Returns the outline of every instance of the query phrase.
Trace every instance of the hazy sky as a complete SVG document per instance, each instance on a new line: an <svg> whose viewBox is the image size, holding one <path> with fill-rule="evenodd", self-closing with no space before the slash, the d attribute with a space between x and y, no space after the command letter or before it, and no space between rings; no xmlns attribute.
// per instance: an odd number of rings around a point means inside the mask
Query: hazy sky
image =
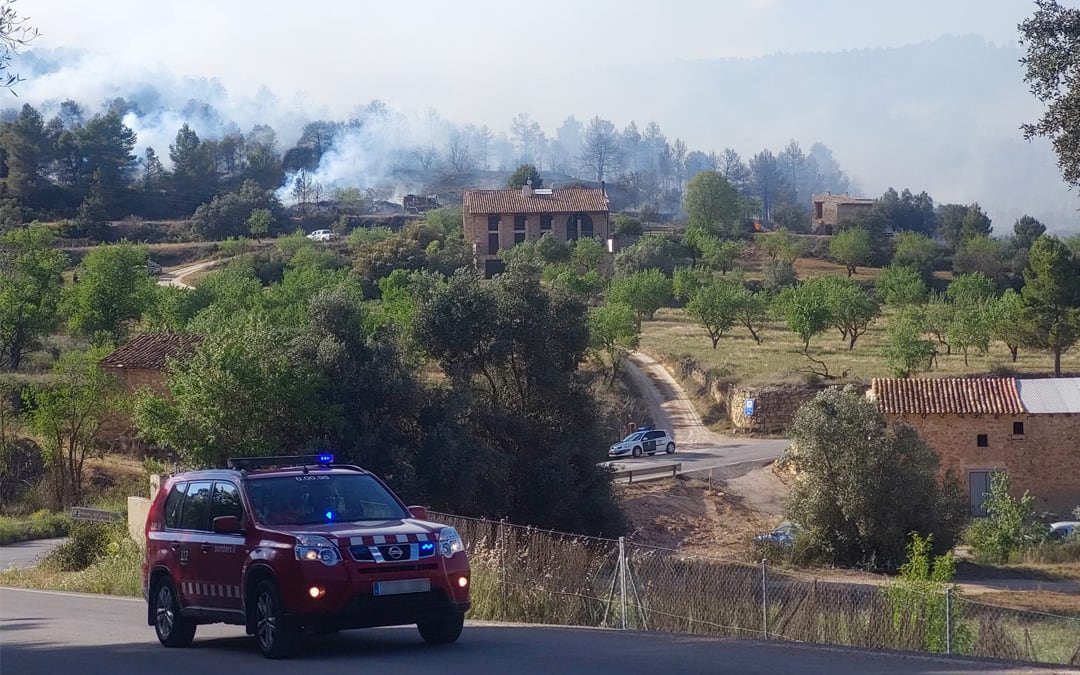
<svg viewBox="0 0 1080 675"><path fill-rule="evenodd" d="M667 0L660 2L565 0L519 3L502 0L468 0L455 2L318 0L306 2L275 0L94 0L25 0L16 6L42 33L35 47L81 47L100 55L100 67L120 73L136 69L218 78L234 94L253 95L263 84L283 99L341 116L374 97L403 108L435 108L454 121L485 122L504 129L509 120L504 111L529 110L549 129L570 113L590 115L588 102L558 101L559 91L545 92L554 103L546 110L514 104L515 97L534 105L537 92L529 92L528 72L538 70L550 75L600 66L725 57L750 57L779 52L832 51L920 42L947 34L976 34L998 44L1016 42L1016 25L1033 11L1033 2L1020 0L755 0Z"/></svg>

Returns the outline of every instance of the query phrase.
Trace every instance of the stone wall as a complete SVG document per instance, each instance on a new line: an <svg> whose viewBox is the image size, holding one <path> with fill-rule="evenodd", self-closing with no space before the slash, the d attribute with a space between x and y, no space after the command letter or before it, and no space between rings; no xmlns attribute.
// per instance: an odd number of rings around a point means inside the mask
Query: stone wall
<svg viewBox="0 0 1080 675"><path fill-rule="evenodd" d="M823 386L798 385L782 385L761 387L737 387L731 391L728 407L733 425L736 430L744 430L748 432L781 433L787 428L799 408L823 389ZM745 402L749 399L754 400L754 409L752 417L745 414Z"/></svg>
<svg viewBox="0 0 1080 675"><path fill-rule="evenodd" d="M463 235L466 242L474 243L477 258L481 260L491 257L497 257L504 251L515 246L514 213L500 214L499 235L499 251L492 253L488 250L488 214L470 214L466 212L463 216ZM587 212L593 223L593 236L606 246L606 240L610 237L611 227L609 212ZM567 213L553 213L551 235L558 241L567 241L567 219L573 214ZM536 242L544 233L541 229L541 213L528 213L526 219L526 241Z"/></svg>
<svg viewBox="0 0 1080 675"><path fill-rule="evenodd" d="M967 493L969 489L968 477L971 472L1006 470L1010 477L1010 487L1015 497L1027 491L1035 498L1035 509L1066 515L1080 503L1080 419L1080 415L1060 414L988 415L952 415L889 415L890 422L902 421L912 426L927 443L940 454L942 472L949 468L956 469ZM1014 434L1014 423L1023 423L1023 434ZM979 447L979 435L985 435L986 447Z"/></svg>
<svg viewBox="0 0 1080 675"><path fill-rule="evenodd" d="M787 385L760 387L739 387L722 380L704 369L690 358L675 360L669 357L657 358L670 371L680 378L694 382L704 389L711 400L723 407L736 431L770 433L780 433L786 429L799 407L822 390L824 386ZM745 416L744 403L747 398L755 399L754 416Z"/></svg>

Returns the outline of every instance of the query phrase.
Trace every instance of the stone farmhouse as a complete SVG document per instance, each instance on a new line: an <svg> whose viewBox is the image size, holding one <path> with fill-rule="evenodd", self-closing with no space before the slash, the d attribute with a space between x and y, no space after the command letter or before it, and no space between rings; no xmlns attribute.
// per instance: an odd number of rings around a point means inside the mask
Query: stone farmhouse
<svg viewBox="0 0 1080 675"><path fill-rule="evenodd" d="M611 236L611 223L609 203L605 189L575 187L544 189L534 189L528 184L519 189L467 190L463 196L464 239L473 244L476 264L489 277L504 270L499 253L525 241L535 241L546 233L561 241L570 241L582 238L595 238L609 243Z"/></svg>
<svg viewBox="0 0 1080 675"><path fill-rule="evenodd" d="M998 378L938 379L874 379L867 394L891 423L901 421L910 425L941 456L941 470L954 469L967 488L973 515L985 515L984 496L988 490L991 473L999 469L1009 472L1011 490L1018 496L1028 490L1035 498L1035 508L1065 516L1080 503L1080 378L1034 379Z"/></svg>
<svg viewBox="0 0 1080 675"><path fill-rule="evenodd" d="M99 364L102 368L118 377L129 391L147 388L161 394L168 394L165 368L168 359L187 355L194 351L202 340L201 336L195 335L164 333L144 333L135 337L101 360Z"/></svg>
<svg viewBox="0 0 1080 675"><path fill-rule="evenodd" d="M872 207L876 200L852 197L848 194L840 195L833 195L830 191L823 194L813 194L812 199L811 228L814 233L819 234L831 235L836 227L844 221L853 219L860 213Z"/></svg>

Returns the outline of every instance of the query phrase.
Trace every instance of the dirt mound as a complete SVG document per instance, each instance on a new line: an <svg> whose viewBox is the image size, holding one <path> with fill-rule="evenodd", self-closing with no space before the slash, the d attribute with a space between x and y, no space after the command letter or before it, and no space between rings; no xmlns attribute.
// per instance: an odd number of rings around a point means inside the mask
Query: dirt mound
<svg viewBox="0 0 1080 675"><path fill-rule="evenodd" d="M766 502L775 502L776 484L782 492L783 486L768 467L762 467L738 478L723 480L693 474L680 476L673 480L659 480L620 487L625 509L633 525L632 540L640 544L680 550L685 554L725 557L746 557L754 535L775 527L783 517L778 513L759 510L760 493L751 498L739 488L744 487L760 492L763 486L768 485Z"/></svg>

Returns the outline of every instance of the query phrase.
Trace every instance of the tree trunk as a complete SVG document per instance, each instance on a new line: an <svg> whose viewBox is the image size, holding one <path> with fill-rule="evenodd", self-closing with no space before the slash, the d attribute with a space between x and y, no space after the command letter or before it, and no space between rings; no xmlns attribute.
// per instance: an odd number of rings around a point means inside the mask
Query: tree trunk
<svg viewBox="0 0 1080 675"><path fill-rule="evenodd" d="M1018 345L1008 345L1011 355L1011 360L1014 364L1017 360L1018 356Z"/></svg>
<svg viewBox="0 0 1080 675"><path fill-rule="evenodd" d="M1054 378L1061 378L1061 356L1062 352L1061 348L1054 348Z"/></svg>
<svg viewBox="0 0 1080 675"><path fill-rule="evenodd" d="M716 350L719 342L720 336L719 334L711 334L710 337L711 337L713 349Z"/></svg>
<svg viewBox="0 0 1080 675"><path fill-rule="evenodd" d="M850 334L850 337L848 349L850 352L853 348L859 335L856 331L852 330Z"/></svg>

